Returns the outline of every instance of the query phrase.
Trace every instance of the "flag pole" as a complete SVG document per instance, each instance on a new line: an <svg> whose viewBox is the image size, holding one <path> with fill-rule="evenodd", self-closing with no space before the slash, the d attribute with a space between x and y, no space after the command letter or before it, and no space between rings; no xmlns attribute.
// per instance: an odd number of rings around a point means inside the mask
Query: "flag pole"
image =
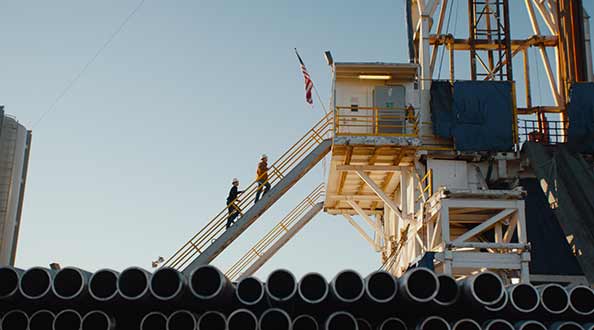
<svg viewBox="0 0 594 330"><path fill-rule="evenodd" d="M328 114L328 112L322 100L316 87L316 86L310 78L312 86L318 100L322 107L325 114ZM300 62L303 64L303 62L297 50L297 48L294 48L296 54ZM313 103L312 106L313 108Z"/></svg>

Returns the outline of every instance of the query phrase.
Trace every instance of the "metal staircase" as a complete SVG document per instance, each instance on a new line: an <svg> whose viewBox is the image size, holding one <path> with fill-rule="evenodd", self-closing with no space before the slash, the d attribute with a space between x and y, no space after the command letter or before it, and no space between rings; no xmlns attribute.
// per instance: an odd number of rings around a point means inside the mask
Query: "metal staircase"
<svg viewBox="0 0 594 330"><path fill-rule="evenodd" d="M325 193L324 184L320 184L292 210L286 216L249 250L233 265L229 268L225 275L231 280L235 280L252 275L306 225L316 215L323 209L323 201Z"/></svg>
<svg viewBox="0 0 594 330"><path fill-rule="evenodd" d="M332 141L328 138L332 131L332 116L329 114L324 117L276 161L270 166L268 181L273 187L254 204L255 198L259 184L255 181L249 185L241 195L229 205L234 204L238 206L241 211L240 217L230 229L226 230L225 225L229 215L226 207L222 210L197 233L167 260L163 263L162 267L171 267L189 273L198 266L209 263L217 256L279 199L302 177L322 159L331 149Z"/></svg>

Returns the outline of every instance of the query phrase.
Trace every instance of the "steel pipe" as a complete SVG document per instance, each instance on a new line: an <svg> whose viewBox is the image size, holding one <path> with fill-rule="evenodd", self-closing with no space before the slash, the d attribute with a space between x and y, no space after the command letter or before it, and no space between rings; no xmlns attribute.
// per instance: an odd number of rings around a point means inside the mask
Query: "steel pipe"
<svg viewBox="0 0 594 330"><path fill-rule="evenodd" d="M561 321L559 322L555 322L550 325L549 330L584 330L584 328L579 324L575 322L571 321Z"/></svg>
<svg viewBox="0 0 594 330"><path fill-rule="evenodd" d="M366 320L362 318L358 318L357 317L356 322L357 320L358 330L373 330L373 328L371 324Z"/></svg>
<svg viewBox="0 0 594 330"><path fill-rule="evenodd" d="M297 317L293 320L292 325L292 329L295 330L319 330L319 326L318 323L315 318L310 315L308 315L304 314ZM360 328L359 330L364 330Z"/></svg>
<svg viewBox="0 0 594 330"><path fill-rule="evenodd" d="M483 304L484 309L488 311L489 312L498 312L503 310L507 306L509 298L508 292L504 290L503 293L504 293L502 297L499 301L492 305L487 306Z"/></svg>
<svg viewBox="0 0 594 330"><path fill-rule="evenodd" d="M53 278L52 290L54 295L61 300L80 300L86 298L88 295L88 281L91 275L90 273L74 267L67 267L59 270Z"/></svg>
<svg viewBox="0 0 594 330"><path fill-rule="evenodd" d="M530 313L534 311L539 307L540 303L540 297L539 293L535 287L530 284L526 283L518 283L510 286L506 288L508 295L508 309L513 313L518 313L525 314Z"/></svg>
<svg viewBox="0 0 594 330"><path fill-rule="evenodd" d="M48 298L51 296L51 292L53 272L48 269L39 267L33 267L24 272L20 278L19 285L19 290L23 297L30 300L37 301L43 300Z"/></svg>
<svg viewBox="0 0 594 330"><path fill-rule="evenodd" d="M223 304L228 303L233 294L234 287L229 280L216 267L209 265L203 265L192 271L189 278L190 290L195 299L211 304Z"/></svg>
<svg viewBox="0 0 594 330"><path fill-rule="evenodd" d="M119 299L118 292L118 283L119 273L113 270L109 269L100 269L91 276L89 280L89 292L92 298L97 301L105 303L109 302L113 302Z"/></svg>
<svg viewBox="0 0 594 330"><path fill-rule="evenodd" d="M147 299L150 295L149 287L150 273L147 271L138 267L129 267L119 274L117 282L117 289L121 297L129 301L137 301Z"/></svg>
<svg viewBox="0 0 594 330"><path fill-rule="evenodd" d="M82 323L82 319L80 314L74 310L70 309L62 311L58 313L54 319L52 328L55 330L80 330Z"/></svg>
<svg viewBox="0 0 594 330"><path fill-rule="evenodd" d="M172 268L160 268L151 276L149 284L149 290L152 296L156 298L157 300L165 302L172 302L181 300L187 292L187 282L182 273Z"/></svg>
<svg viewBox="0 0 594 330"><path fill-rule="evenodd" d="M24 311L20 310L12 310L5 314L2 319L0 323L0 329L15 330L28 330L29 323L29 319L27 315Z"/></svg>
<svg viewBox="0 0 594 330"><path fill-rule="evenodd" d="M403 320L396 318L392 317L383 321L380 325L378 329L379 330L406 330L408 329L406 323L402 321Z"/></svg>
<svg viewBox="0 0 594 330"><path fill-rule="evenodd" d="M283 269L279 269L274 271L268 276L266 286L266 294L272 301L277 303L286 302L294 298L297 292L297 285L295 277L290 271Z"/></svg>
<svg viewBox="0 0 594 330"><path fill-rule="evenodd" d="M197 323L198 319L195 314L187 310L178 310L170 315L167 320L166 326L166 330L197 330Z"/></svg>
<svg viewBox="0 0 594 330"><path fill-rule="evenodd" d="M487 271L468 277L463 283L463 289L464 295L467 301L488 306L496 304L504 295L504 288L502 280L494 273Z"/></svg>
<svg viewBox="0 0 594 330"><path fill-rule="evenodd" d="M238 309L231 313L227 319L227 330L258 330L258 320L254 314L250 311L246 309Z"/></svg>
<svg viewBox="0 0 594 330"><path fill-rule="evenodd" d="M389 273L385 271L375 271L368 275L365 279L365 291L366 297L374 303L381 304L389 303L395 299L398 289L398 283L394 277Z"/></svg>
<svg viewBox="0 0 594 330"><path fill-rule="evenodd" d="M359 300L363 297L365 290L365 285L363 280L359 274L353 270L344 270L337 274L331 282L330 287L332 294L342 303L353 303ZM336 316L341 319L346 317L341 314Z"/></svg>
<svg viewBox="0 0 594 330"><path fill-rule="evenodd" d="M576 314L580 316L589 316L594 314L594 291L587 286L583 285L577 285L568 287L569 301L570 309Z"/></svg>
<svg viewBox="0 0 594 330"><path fill-rule="evenodd" d="M480 330L482 329L480 325L480 324L473 320L468 318L464 318L466 319L461 319L456 322L452 324L452 330Z"/></svg>
<svg viewBox="0 0 594 330"><path fill-rule="evenodd" d="M547 330L546 326L540 322L533 320L525 320L527 321L522 321L518 322L514 325L516 330Z"/></svg>
<svg viewBox="0 0 594 330"><path fill-rule="evenodd" d="M569 295L567 291L559 284L552 283L543 285L537 287L540 297L540 308L543 312L552 314L557 315L561 314L565 312L569 309Z"/></svg>
<svg viewBox="0 0 594 330"><path fill-rule="evenodd" d="M113 330L116 328L116 324L115 319L111 317L102 311L96 310L88 313L82 318L81 330Z"/></svg>
<svg viewBox="0 0 594 330"><path fill-rule="evenodd" d="M48 310L39 310L31 315L29 319L29 326L28 330L48 330L52 329L53 321L55 318L55 314Z"/></svg>
<svg viewBox="0 0 594 330"><path fill-rule="evenodd" d="M594 323L585 323L587 324L583 324L582 327L586 330L594 330Z"/></svg>
<svg viewBox="0 0 594 330"><path fill-rule="evenodd" d="M167 319L166 315L160 312L151 312L143 317L140 324L140 330L165 330L167 326Z"/></svg>
<svg viewBox="0 0 594 330"><path fill-rule="evenodd" d="M292 326L291 318L286 312L281 309L277 308L272 308L265 311L260 317L258 321L258 325L260 330L291 330Z"/></svg>
<svg viewBox="0 0 594 330"><path fill-rule="evenodd" d="M509 322L505 320L501 319L492 319L494 320L489 320L484 323L483 324L483 330L514 330L514 326Z"/></svg>
<svg viewBox="0 0 594 330"><path fill-rule="evenodd" d="M450 326L446 320L440 317L436 316L431 316L418 323L416 329L419 330L451 330Z"/></svg>
<svg viewBox="0 0 594 330"><path fill-rule="evenodd" d="M450 306L454 304L458 301L460 294L460 288L458 284L455 279L451 276L446 274L438 274L437 276L439 283L439 288L437 294L433 300L434 303L440 306Z"/></svg>
<svg viewBox="0 0 594 330"><path fill-rule="evenodd" d="M24 271L13 267L5 266L0 268L0 301L13 301L18 300L22 297L19 291L19 281Z"/></svg>
<svg viewBox="0 0 594 330"><path fill-rule="evenodd" d="M338 311L330 315L326 320L324 330L358 330L358 325L357 320L353 316L353 315L347 312L342 311Z"/></svg>
<svg viewBox="0 0 594 330"><path fill-rule="evenodd" d="M399 287L398 294L400 298L410 302L419 303L425 303L433 300L437 296L439 289L439 281L434 272L426 268L415 268L406 272L399 280Z"/></svg>
<svg viewBox="0 0 594 330"><path fill-rule="evenodd" d="M328 283L325 278L321 274L317 273L308 273L303 276L299 282L298 287L298 294L301 300L307 304L314 305L320 304L324 302L328 298L329 292L329 287Z"/></svg>
<svg viewBox="0 0 594 330"><path fill-rule="evenodd" d="M222 313L214 311L209 311L200 316L198 323L197 330L226 330L226 317Z"/></svg>
<svg viewBox="0 0 594 330"><path fill-rule="evenodd" d="M247 306L255 306L259 304L263 301L265 292L264 284L258 279L254 277L245 277L240 280L237 284L236 288L235 295L237 299L242 305Z"/></svg>

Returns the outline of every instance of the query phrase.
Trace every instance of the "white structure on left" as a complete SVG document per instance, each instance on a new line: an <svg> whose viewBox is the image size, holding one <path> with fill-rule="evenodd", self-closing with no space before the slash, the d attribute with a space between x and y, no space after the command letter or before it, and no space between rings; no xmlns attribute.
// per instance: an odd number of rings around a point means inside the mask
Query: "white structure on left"
<svg viewBox="0 0 594 330"><path fill-rule="evenodd" d="M0 105L0 265L14 265L16 257L16 253L22 212L32 135L30 130L28 130L14 118L4 113L4 108Z"/></svg>

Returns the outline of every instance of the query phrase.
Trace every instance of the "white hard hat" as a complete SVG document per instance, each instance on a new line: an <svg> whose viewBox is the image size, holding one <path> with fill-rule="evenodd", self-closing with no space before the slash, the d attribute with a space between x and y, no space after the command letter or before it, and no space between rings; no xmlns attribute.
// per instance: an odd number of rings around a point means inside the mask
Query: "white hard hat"
<svg viewBox="0 0 594 330"><path fill-rule="evenodd" d="M261 157L261 159L265 159L266 158L267 160L268 156L266 154L262 154Z"/></svg>
<svg viewBox="0 0 594 330"><path fill-rule="evenodd" d="M240 181L236 178L233 178L232 183L235 183Z"/></svg>

